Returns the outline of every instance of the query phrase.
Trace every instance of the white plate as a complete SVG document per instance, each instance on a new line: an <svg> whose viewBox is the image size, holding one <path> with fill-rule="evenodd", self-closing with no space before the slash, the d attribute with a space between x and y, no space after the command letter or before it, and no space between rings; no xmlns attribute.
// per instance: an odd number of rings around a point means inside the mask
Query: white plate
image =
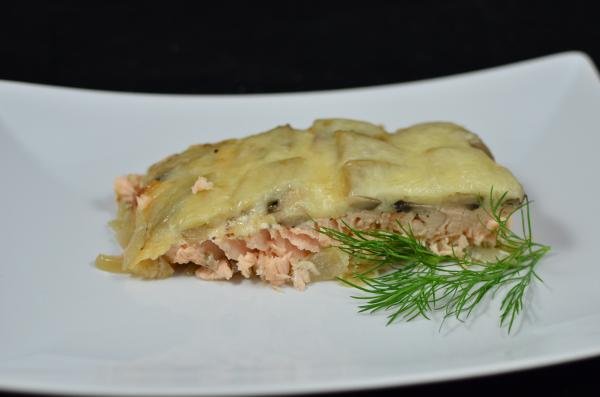
<svg viewBox="0 0 600 397"><path fill-rule="evenodd" d="M313 392L402 385L479 375L544 365L600 354L600 267L597 262L599 211L600 84L594 66L584 54L566 53L494 69L422 82L338 91L275 95L197 96L123 94L0 82L0 164L2 168L0 294L0 389L68 393L197 395ZM234 284L177 278L152 283L100 272L91 265L98 252L119 252L106 224L115 212L111 194L113 177L129 172L141 172L151 163L193 143L218 140L258 132L285 122L303 128L319 117L345 117L374 121L393 129L428 120L453 120L480 134L501 162L511 168L534 200L534 225L537 238L555 248L538 269L546 284L532 288L523 323L511 336L498 326L498 300L465 324L450 322L439 331L439 321L419 320L385 327L385 315L358 315L350 290L332 282L312 284L303 294L288 287L280 292L253 282Z"/></svg>

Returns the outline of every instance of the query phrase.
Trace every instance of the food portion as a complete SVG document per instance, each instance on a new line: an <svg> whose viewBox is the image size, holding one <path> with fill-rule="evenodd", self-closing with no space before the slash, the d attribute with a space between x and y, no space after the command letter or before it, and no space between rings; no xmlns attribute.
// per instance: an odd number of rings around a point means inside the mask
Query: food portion
<svg viewBox="0 0 600 397"><path fill-rule="evenodd" d="M242 139L231 139L217 143L197 145L152 165L144 176L133 174L117 178L114 186L118 205L118 214L112 225L124 250L119 270L146 278L167 277L180 270L206 280L229 280L235 277L257 277L275 286L290 284L302 290L309 281L336 278L352 270L352 258L338 247L340 242L320 230L381 230L405 233L408 229L424 245L437 255L462 255L475 247L496 247L498 222L490 214L490 188L503 195L501 212L507 214L521 203L524 195L520 184L508 170L495 162L489 150L478 136L453 123L424 123L389 133L379 126L365 122L341 119L317 120L308 130L297 130L288 125ZM97 261L99 267L114 268L115 258L100 256Z"/></svg>

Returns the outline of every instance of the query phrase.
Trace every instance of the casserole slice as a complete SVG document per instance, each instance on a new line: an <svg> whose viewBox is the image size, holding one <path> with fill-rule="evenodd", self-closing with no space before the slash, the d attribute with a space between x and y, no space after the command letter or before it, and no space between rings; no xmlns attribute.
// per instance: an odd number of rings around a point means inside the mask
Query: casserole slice
<svg viewBox="0 0 600 397"><path fill-rule="evenodd" d="M145 175L133 174L118 178L114 184L119 214L111 224L124 251L121 258L98 256L97 263L100 268L118 270L146 278L166 278L179 269L207 280L228 280L237 275L248 278L257 277L273 285L291 284L302 290L309 281L342 277L350 268L349 257L334 246L335 242L319 231L320 226L348 232L349 227L361 230L381 229L400 232L411 230L420 241L436 253L461 255L474 247L493 248L496 243L495 224L486 210L491 191L506 195L504 203L506 214L524 199L522 186L507 169L496 163L489 150L478 136L455 124L442 122L424 123L389 133L379 126L365 122L345 119L315 120L308 130L297 130L286 124L256 135L209 144L194 145L151 166Z"/></svg>

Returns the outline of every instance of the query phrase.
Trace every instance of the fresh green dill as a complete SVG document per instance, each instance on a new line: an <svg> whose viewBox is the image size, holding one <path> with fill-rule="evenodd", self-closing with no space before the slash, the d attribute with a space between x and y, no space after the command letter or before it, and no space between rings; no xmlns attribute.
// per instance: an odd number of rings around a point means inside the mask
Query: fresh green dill
<svg viewBox="0 0 600 397"><path fill-rule="evenodd" d="M445 317L455 317L461 321L467 318L486 297L507 289L500 306L500 326L507 326L510 332L518 316L522 312L526 290L534 278L541 281L535 271L536 266L542 257L549 251L551 247L534 242L532 238L532 224L528 199L507 213L505 209L506 193L495 199L493 189L490 193L488 215L497 223L497 248L501 254L492 261L479 260L467 252L460 255L439 255L431 251L413 234L412 229L400 226L402 233L382 230L361 231L346 225L345 232L330 228L320 227L319 231L337 241L339 248L352 256L354 260L373 266L367 271L353 274L354 281L343 278L339 280L365 293L354 298L364 301L359 308L360 312L390 311L388 324L399 318L410 320L420 316L427 318L433 311L443 311ZM521 214L522 236L512 231L507 222L517 211ZM383 270L381 275L374 274L373 269Z"/></svg>

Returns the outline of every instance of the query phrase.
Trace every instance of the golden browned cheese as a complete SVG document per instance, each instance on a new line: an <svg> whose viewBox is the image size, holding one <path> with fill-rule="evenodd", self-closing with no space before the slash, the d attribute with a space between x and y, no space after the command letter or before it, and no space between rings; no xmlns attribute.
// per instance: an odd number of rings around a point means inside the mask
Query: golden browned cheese
<svg viewBox="0 0 600 397"><path fill-rule="evenodd" d="M151 277L169 276L170 267L158 262L171 246L191 238L199 240L222 236L246 236L275 223L293 225L310 219L339 217L352 210L363 209L385 212L394 211L394 204L400 200L411 203L434 205L451 205L475 203L479 197L488 197L491 187L496 192L507 192L507 199L522 200L523 188L509 171L495 162L488 150L477 136L461 127L450 123L426 123L389 133L379 126L359 121L332 119L316 121L308 130L298 130L286 125L246 138L193 146L152 166L142 178L144 204L131 208L121 202L118 218L113 223L124 249L123 269L139 275ZM192 188L200 176L212 184L212 188L194 193Z"/></svg>

